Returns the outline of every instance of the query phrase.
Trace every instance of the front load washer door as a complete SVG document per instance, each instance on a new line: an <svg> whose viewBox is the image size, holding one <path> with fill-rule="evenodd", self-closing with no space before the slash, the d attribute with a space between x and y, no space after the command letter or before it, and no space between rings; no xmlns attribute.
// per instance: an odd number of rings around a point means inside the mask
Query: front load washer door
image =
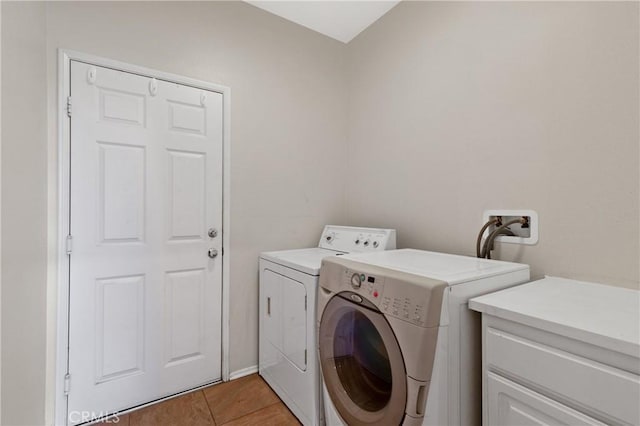
<svg viewBox="0 0 640 426"><path fill-rule="evenodd" d="M407 386L406 371L399 345L389 324L380 312L335 295L327 304L322 315L319 331L319 352L322 371L326 387L335 408L345 422L350 426L367 425L378 425L382 426L399 425L404 418L407 396Z"/></svg>

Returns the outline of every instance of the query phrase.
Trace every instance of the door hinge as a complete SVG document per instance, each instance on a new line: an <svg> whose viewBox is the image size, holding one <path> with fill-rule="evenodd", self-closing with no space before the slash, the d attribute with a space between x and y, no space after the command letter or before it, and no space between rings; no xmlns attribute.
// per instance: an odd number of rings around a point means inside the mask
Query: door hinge
<svg viewBox="0 0 640 426"><path fill-rule="evenodd" d="M307 349L305 349L304 354L304 362L306 366L307 363Z"/></svg>
<svg viewBox="0 0 640 426"><path fill-rule="evenodd" d="M73 240L72 235L68 235L66 239L66 251L67 255L70 255L72 252L72 242Z"/></svg>
<svg viewBox="0 0 640 426"><path fill-rule="evenodd" d="M64 377L64 395L67 396L69 395L70 389L70 375L68 372Z"/></svg>
<svg viewBox="0 0 640 426"><path fill-rule="evenodd" d="M71 96L68 96L67 99L67 113L68 117L71 117L72 111L72 101Z"/></svg>
<svg viewBox="0 0 640 426"><path fill-rule="evenodd" d="M305 306L305 311L307 311L307 297L305 294L305 304L304 308Z"/></svg>

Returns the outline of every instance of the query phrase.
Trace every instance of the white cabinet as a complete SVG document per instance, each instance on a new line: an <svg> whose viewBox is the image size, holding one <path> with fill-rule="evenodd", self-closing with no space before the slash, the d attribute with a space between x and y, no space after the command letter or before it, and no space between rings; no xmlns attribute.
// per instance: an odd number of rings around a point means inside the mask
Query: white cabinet
<svg viewBox="0 0 640 426"><path fill-rule="evenodd" d="M493 426L566 425L601 425L605 424L542 395L524 386L519 385L495 373L488 372L486 377L487 385L487 392L488 422Z"/></svg>
<svg viewBox="0 0 640 426"><path fill-rule="evenodd" d="M482 313L483 375L483 424L488 425L640 425L640 291L549 277L545 279L470 300L470 308Z"/></svg>

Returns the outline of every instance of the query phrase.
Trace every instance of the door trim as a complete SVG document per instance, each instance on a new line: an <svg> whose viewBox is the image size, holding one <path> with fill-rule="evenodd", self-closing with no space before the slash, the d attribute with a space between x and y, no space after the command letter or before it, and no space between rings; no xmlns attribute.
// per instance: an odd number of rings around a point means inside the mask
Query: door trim
<svg viewBox="0 0 640 426"><path fill-rule="evenodd" d="M58 186L57 289L56 313L55 362L54 399L54 423L62 425L67 425L67 398L64 393L65 379L68 369L69 291L69 272L70 262L67 253L67 237L70 227L70 121L67 115L67 98L70 91L70 62L74 60L139 75L163 80L219 93L223 95L223 187L222 192L223 214L223 224L222 241L224 254L222 260L222 358L222 381L230 381L229 346L229 302L230 280L230 126L230 87L143 67L66 49L58 49L58 106L57 111L58 137Z"/></svg>

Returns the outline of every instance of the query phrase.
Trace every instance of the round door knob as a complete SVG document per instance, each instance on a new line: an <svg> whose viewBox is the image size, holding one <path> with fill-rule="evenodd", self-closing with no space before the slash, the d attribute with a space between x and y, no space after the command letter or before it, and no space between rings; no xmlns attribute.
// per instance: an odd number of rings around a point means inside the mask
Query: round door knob
<svg viewBox="0 0 640 426"><path fill-rule="evenodd" d="M208 231L208 235L210 238L214 238L217 237L218 233L218 231L214 228L210 228Z"/></svg>
<svg viewBox="0 0 640 426"><path fill-rule="evenodd" d="M212 248L211 247L208 251L208 257L213 259L214 258L218 256L218 251L216 249Z"/></svg>

